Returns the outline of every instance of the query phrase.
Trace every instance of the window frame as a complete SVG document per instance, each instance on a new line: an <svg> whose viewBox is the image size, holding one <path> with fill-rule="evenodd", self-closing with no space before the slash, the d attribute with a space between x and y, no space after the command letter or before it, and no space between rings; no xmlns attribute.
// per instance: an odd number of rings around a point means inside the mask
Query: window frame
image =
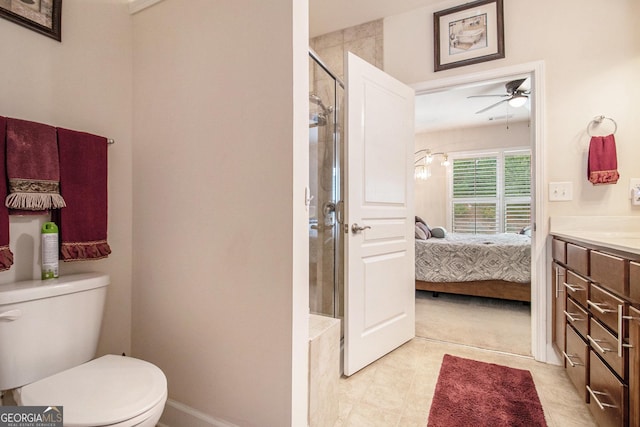
<svg viewBox="0 0 640 427"><path fill-rule="evenodd" d="M532 203L533 183L530 174L530 193L528 197L506 197L505 192L505 181L504 177L505 157L509 155L528 154L530 158L530 171L533 167L533 153L530 147L523 146L521 147L509 147L490 149L448 153L451 163L447 168L446 174L447 186L447 207L446 214L447 228L453 232L453 216L454 202L492 203L494 200L496 204L496 233L505 233L506 226L504 217L507 201L511 203L517 203L528 202L530 207L530 214L531 222L533 219L533 208ZM482 158L485 157L496 157L496 186L497 196L494 198L453 198L453 164L456 159Z"/></svg>

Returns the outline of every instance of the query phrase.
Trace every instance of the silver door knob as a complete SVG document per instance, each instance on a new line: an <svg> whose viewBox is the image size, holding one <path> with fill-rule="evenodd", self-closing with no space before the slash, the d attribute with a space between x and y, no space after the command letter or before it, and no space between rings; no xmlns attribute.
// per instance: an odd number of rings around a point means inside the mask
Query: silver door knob
<svg viewBox="0 0 640 427"><path fill-rule="evenodd" d="M355 234L364 230L372 228L369 226L360 226L356 223L353 223L351 227L351 231Z"/></svg>

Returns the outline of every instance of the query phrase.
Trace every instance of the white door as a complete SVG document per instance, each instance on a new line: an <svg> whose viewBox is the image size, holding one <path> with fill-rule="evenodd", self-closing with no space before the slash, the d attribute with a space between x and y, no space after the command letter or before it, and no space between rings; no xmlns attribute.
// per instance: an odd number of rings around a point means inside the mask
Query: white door
<svg viewBox="0 0 640 427"><path fill-rule="evenodd" d="M414 230L413 182L414 122L414 90L349 52L346 59L347 112L346 216L343 227L345 235L346 257L344 374L350 375L411 339L415 336Z"/></svg>

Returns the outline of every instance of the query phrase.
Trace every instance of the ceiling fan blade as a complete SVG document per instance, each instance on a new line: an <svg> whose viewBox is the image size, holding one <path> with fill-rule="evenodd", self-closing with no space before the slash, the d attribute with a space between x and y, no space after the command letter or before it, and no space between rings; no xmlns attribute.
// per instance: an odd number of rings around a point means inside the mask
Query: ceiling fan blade
<svg viewBox="0 0 640 427"><path fill-rule="evenodd" d="M467 99L472 98L491 97L507 97L511 95L505 94L488 94L486 95L475 95L467 96Z"/></svg>
<svg viewBox="0 0 640 427"><path fill-rule="evenodd" d="M526 78L515 80L509 82L505 85L507 92L511 94L517 92L526 80Z"/></svg>
<svg viewBox="0 0 640 427"><path fill-rule="evenodd" d="M508 101L508 99L505 99L484 108L476 112L476 114L479 114L489 110L503 103Z"/></svg>

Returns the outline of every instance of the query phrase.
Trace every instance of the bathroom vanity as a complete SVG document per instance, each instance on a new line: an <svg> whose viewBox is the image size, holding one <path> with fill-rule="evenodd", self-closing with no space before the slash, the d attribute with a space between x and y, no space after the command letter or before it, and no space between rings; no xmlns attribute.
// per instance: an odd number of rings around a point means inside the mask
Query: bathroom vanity
<svg viewBox="0 0 640 427"><path fill-rule="evenodd" d="M566 372L600 426L640 426L640 217L559 217L551 219L552 276L551 281L553 346L563 361Z"/></svg>

